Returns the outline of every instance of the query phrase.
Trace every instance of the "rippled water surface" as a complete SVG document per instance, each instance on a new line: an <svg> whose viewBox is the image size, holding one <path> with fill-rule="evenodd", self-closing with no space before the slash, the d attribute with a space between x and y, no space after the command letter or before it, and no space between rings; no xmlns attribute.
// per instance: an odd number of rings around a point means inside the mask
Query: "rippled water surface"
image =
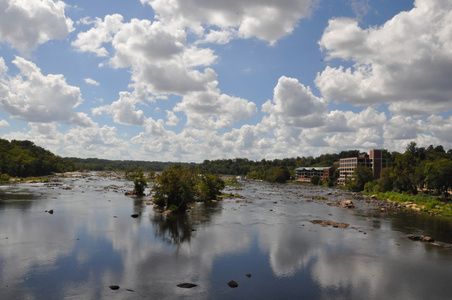
<svg viewBox="0 0 452 300"><path fill-rule="evenodd" d="M0 187L0 299L449 299L451 290L452 250L407 239L406 233L425 234L444 242L452 243L452 227L449 219L409 213L384 213L364 200L354 200L356 208L350 209L326 205L327 202L351 199L351 195L338 190L298 185L274 185L258 182L245 182L241 190L232 190L245 197L206 204L196 204L193 210L185 215L170 217L154 211L147 198L131 198L124 195L124 191L133 189L130 182L94 176L90 178L66 179L56 184L25 184ZM348 228L321 227L309 221L321 219L350 224ZM182 283L195 283L196 287L189 289L177 287ZM238 288L231 288L227 284L231 279L238 283ZM315 196L325 197L329 200L315 200ZM119 285L118 291L110 289L111 285ZM139 214L139 218L132 218L131 214Z"/></svg>

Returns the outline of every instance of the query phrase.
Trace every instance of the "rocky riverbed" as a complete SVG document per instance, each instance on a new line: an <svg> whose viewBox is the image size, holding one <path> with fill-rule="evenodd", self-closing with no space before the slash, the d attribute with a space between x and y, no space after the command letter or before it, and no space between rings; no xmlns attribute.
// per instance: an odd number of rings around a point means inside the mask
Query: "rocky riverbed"
<svg viewBox="0 0 452 300"><path fill-rule="evenodd" d="M244 182L241 188L227 187L226 193L236 195L216 202L194 204L186 214L172 215L155 210L149 197L126 197L125 192L133 188L131 183L119 178L92 174L60 179L56 182L15 184L0 187L0 294L7 299L61 299L65 298L102 299L175 299L182 298L205 299L335 299L339 298L354 299L424 299L432 296L431 291L435 290L435 297L446 299L449 293L449 285L445 280L452 270L452 251L443 246L452 242L452 227L448 218L428 215L406 207L393 207L385 201L341 190L294 184L278 185L261 182Z"/></svg>

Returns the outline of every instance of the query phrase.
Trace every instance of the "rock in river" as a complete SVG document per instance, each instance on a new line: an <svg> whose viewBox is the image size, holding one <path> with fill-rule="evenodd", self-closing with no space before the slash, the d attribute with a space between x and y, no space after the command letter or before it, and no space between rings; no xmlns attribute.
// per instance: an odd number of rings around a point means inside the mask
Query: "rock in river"
<svg viewBox="0 0 452 300"><path fill-rule="evenodd" d="M421 235L408 234L407 237L408 238L415 241L420 241L427 242L431 243L435 241L434 240L432 237Z"/></svg>
<svg viewBox="0 0 452 300"><path fill-rule="evenodd" d="M232 281L228 282L228 284L231 288L235 288L238 287L237 281L236 283L234 280L230 280Z"/></svg>
<svg viewBox="0 0 452 300"><path fill-rule="evenodd" d="M192 288L197 286L196 284L190 283L184 283L176 285L181 288Z"/></svg>
<svg viewBox="0 0 452 300"><path fill-rule="evenodd" d="M349 208L354 208L354 203L350 200L342 200L344 201L340 201L339 206Z"/></svg>
<svg viewBox="0 0 452 300"><path fill-rule="evenodd" d="M310 222L314 224L318 224L324 227L329 226L331 226L337 228L346 228L350 225L346 223L332 222L334 221L324 220L311 220Z"/></svg>

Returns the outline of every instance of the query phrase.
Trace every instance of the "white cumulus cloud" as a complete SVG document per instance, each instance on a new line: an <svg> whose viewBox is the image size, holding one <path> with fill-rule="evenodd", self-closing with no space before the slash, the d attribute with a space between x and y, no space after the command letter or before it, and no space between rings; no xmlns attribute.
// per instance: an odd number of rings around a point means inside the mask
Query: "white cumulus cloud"
<svg viewBox="0 0 452 300"><path fill-rule="evenodd" d="M206 67L214 63L217 58L212 49L200 48L194 45L186 46L186 32L181 29L176 29L161 22L155 21L133 19L127 23L122 23L122 16L118 15L106 16L104 20L97 19L93 28L79 34L73 45L78 51L95 53L99 56L110 56L109 64L115 68L131 68L131 86L144 98L148 92L156 96L163 96L169 94L182 95L189 92L204 90L207 84L216 79L217 74L210 68L200 70L196 67ZM109 53L105 47L106 43L110 44L112 53Z"/></svg>
<svg viewBox="0 0 452 300"><path fill-rule="evenodd" d="M91 78L85 78L84 81L88 84L98 86L100 85L99 82L98 82L95 80Z"/></svg>
<svg viewBox="0 0 452 300"><path fill-rule="evenodd" d="M2 128L9 127L10 125L6 120L2 119L0 121L0 128Z"/></svg>
<svg viewBox="0 0 452 300"><path fill-rule="evenodd" d="M53 39L63 39L74 30L72 20L65 16L66 3L62 1L44 0L0 0L0 40L8 43L13 47L19 50L22 54L27 55L39 45Z"/></svg>
<svg viewBox="0 0 452 300"><path fill-rule="evenodd" d="M104 20L97 18L93 21L89 21L85 20L80 23L87 24L94 24L94 27L85 32L81 32L77 35L77 39L72 42L72 46L74 46L78 51L83 52L92 52L100 56L108 56L108 50L104 46L104 44L111 42L115 33L118 32L122 25L123 18L122 15L115 14L105 16Z"/></svg>
<svg viewBox="0 0 452 300"><path fill-rule="evenodd" d="M174 112L167 110L166 112L166 116L168 121L166 123L167 126L176 126L178 124L179 120L179 119Z"/></svg>
<svg viewBox="0 0 452 300"><path fill-rule="evenodd" d="M74 124L88 126L92 125L91 121L87 115L83 113L74 113L72 110L82 103L82 96L79 88L68 84L62 74L53 74L43 75L38 67L33 63L21 57L16 57L12 63L20 70L20 74L14 77L1 76L0 81L0 104L3 109L8 112L14 117L18 119L33 122L46 122L61 121L70 124Z"/></svg>
<svg viewBox="0 0 452 300"><path fill-rule="evenodd" d="M242 1L238 0L222 1L186 0L140 0L143 4L147 3L155 10L159 19L166 23L174 24L180 28L187 27L192 31L200 35L204 34L207 27L216 27L227 32L232 29L236 32L238 37L245 38L255 37L259 39L274 43L279 39L291 33L298 24L299 20L309 16L313 4L318 1L304 0L254 0ZM208 40L215 41L224 42L224 39L216 39L211 36Z"/></svg>
<svg viewBox="0 0 452 300"><path fill-rule="evenodd" d="M202 128L218 129L231 127L235 122L249 119L252 115L257 113L257 107L253 102L237 97L230 96L225 94L221 94L219 89L216 86L216 81L209 86L208 91L195 92L189 93L183 97L182 101L175 106L174 111L183 111L187 116L187 125Z"/></svg>
<svg viewBox="0 0 452 300"><path fill-rule="evenodd" d="M99 157L100 152L102 157L108 159L116 159L119 157L129 157L129 143L117 138L117 130L115 127L94 125L90 127L83 127L77 126L63 132L60 130L57 122L45 123L35 123L31 122L27 125L31 128L28 132L10 132L3 137L10 140L12 139L27 140L33 141L36 144L44 147L52 152L62 156L73 156L85 158L92 157Z"/></svg>
<svg viewBox="0 0 452 300"><path fill-rule="evenodd" d="M314 95L309 87L306 87L296 79L283 76L278 80L278 83L274 89L273 101L268 100L262 107L263 112L274 114L278 116L279 122L288 126L303 127L308 128L321 126L324 122L324 116L327 111L327 106L323 99L319 98Z"/></svg>
<svg viewBox="0 0 452 300"><path fill-rule="evenodd" d="M328 60L336 59L353 61L354 65L350 67L328 67L316 77L315 83L326 100L343 101L356 105L365 105L379 103L390 104L389 108L393 113L423 115L451 110L452 74L452 2L445 0L416 0L413 9L406 12L401 12L381 26L361 29L355 19L339 18L330 20L319 43L326 54Z"/></svg>
<svg viewBox="0 0 452 300"><path fill-rule="evenodd" d="M126 92L119 92L119 99L111 104L92 109L93 115L99 115L105 112L113 115L113 118L116 123L128 125L143 125L145 121L144 111L140 110L136 110L136 105L139 101L132 93Z"/></svg>

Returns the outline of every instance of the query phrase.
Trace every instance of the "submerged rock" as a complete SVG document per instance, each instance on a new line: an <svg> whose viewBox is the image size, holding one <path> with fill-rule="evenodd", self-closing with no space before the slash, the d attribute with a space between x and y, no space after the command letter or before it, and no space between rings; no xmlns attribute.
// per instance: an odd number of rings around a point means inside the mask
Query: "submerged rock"
<svg viewBox="0 0 452 300"><path fill-rule="evenodd" d="M230 280L232 281L228 282L228 284L231 288L235 288L238 287L237 281L236 283L234 280Z"/></svg>
<svg viewBox="0 0 452 300"><path fill-rule="evenodd" d="M419 241L428 243L431 245L438 246L443 248L452 249L452 244L447 243L438 241L435 241L432 237L421 235L408 234L406 237L414 241Z"/></svg>
<svg viewBox="0 0 452 300"><path fill-rule="evenodd" d="M176 285L181 288L192 288L197 286L196 284L190 283L184 283Z"/></svg>
<svg viewBox="0 0 452 300"><path fill-rule="evenodd" d="M415 241L420 241L427 242L431 243L435 241L434 240L432 237L421 235L408 234L407 237L408 238Z"/></svg>
<svg viewBox="0 0 452 300"><path fill-rule="evenodd" d="M329 226L331 226L337 228L346 228L350 225L346 223L342 223L326 220L311 220L310 222L314 224L318 224L324 227Z"/></svg>
<svg viewBox="0 0 452 300"><path fill-rule="evenodd" d="M339 206L349 208L353 208L355 207L353 202L351 201L353 200L344 200L340 202L339 205Z"/></svg>

